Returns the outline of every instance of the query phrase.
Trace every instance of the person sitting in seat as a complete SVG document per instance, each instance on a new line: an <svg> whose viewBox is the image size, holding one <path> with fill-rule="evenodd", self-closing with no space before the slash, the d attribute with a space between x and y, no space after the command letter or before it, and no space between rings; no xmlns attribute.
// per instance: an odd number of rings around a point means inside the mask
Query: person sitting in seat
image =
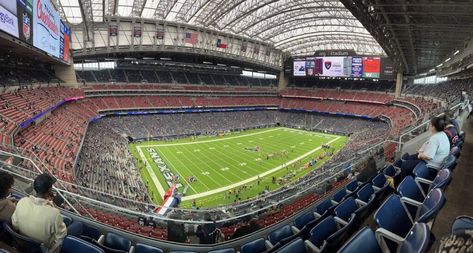
<svg viewBox="0 0 473 253"><path fill-rule="evenodd" d="M11 189L14 183L14 179L13 176L4 171L0 171L0 220L11 222L11 218L13 213L14 213L16 206L14 202L10 199L8 198L11 192Z"/></svg>
<svg viewBox="0 0 473 253"><path fill-rule="evenodd" d="M48 174L44 173L36 177L33 184L34 189L36 193L36 197L32 196L22 198L18 203L15 211L12 216L12 226L21 234L30 237L45 244L45 246L49 248L50 252L57 252L64 238L67 234L67 229L60 212L54 205L52 201L54 197L52 190L53 185L57 180Z"/></svg>
<svg viewBox="0 0 473 253"><path fill-rule="evenodd" d="M441 168L442 163L449 154L450 150L450 143L448 138L444 131L446 124L443 117L433 117L430 122L430 130L432 134L428 141L425 142L418 151L417 153L412 155L404 154L402 158L394 163L394 166L401 167L402 178L408 175L412 174L414 168L421 162L426 163L429 167L437 169Z"/></svg>

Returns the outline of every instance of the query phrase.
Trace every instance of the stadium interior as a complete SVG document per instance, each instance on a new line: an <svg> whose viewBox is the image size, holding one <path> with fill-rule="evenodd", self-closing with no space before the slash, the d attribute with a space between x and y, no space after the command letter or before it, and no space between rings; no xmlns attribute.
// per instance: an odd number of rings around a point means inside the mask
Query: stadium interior
<svg viewBox="0 0 473 253"><path fill-rule="evenodd" d="M0 0L0 253L207 253L422 252L473 252L473 210L472 185L473 123L471 119L473 86L473 5L472 1L342 0L258 0L236 1L198 0ZM52 181L47 196L41 193L40 181L46 177ZM20 215L25 211L35 219L28 223ZM33 200L29 211L26 203Z"/></svg>

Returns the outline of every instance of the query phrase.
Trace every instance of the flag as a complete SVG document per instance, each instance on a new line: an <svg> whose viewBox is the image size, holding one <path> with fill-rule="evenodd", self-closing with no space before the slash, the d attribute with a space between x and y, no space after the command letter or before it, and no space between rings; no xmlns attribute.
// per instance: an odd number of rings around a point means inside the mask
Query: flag
<svg viewBox="0 0 473 253"><path fill-rule="evenodd" d="M223 48L223 49L227 48L227 44L221 42L223 41L221 39L217 39L216 47L217 46L219 48Z"/></svg>
<svg viewBox="0 0 473 253"><path fill-rule="evenodd" d="M193 44L197 44L198 40L198 34L193 32L186 32L184 38L184 42L186 43Z"/></svg>
<svg viewBox="0 0 473 253"><path fill-rule="evenodd" d="M268 56L270 56L271 52L271 50L269 46L267 47L266 48L265 55Z"/></svg>
<svg viewBox="0 0 473 253"><path fill-rule="evenodd" d="M254 45L254 54L259 54L259 45Z"/></svg>
<svg viewBox="0 0 473 253"><path fill-rule="evenodd" d="M159 40L163 40L164 38L165 33L164 29L158 29L156 34L156 38Z"/></svg>

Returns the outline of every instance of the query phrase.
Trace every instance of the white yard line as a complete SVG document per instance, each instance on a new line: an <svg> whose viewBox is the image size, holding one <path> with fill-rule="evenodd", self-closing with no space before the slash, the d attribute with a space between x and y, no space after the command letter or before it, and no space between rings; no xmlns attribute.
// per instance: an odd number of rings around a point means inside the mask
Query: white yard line
<svg viewBox="0 0 473 253"><path fill-rule="evenodd" d="M145 156L142 150L142 147L138 147L138 146L136 147L142 161L146 163L146 169L151 178L151 179L156 187L157 187L158 192L161 196L162 198L165 194L165 190L164 189L157 178L156 175L153 170Z"/></svg>
<svg viewBox="0 0 473 253"><path fill-rule="evenodd" d="M144 148L151 147L159 147L174 146L187 145L203 143L215 142L219 141L223 141L233 139L240 138L257 135L261 134L278 130L282 129L280 128L274 128L276 129L271 129L254 133L244 135L240 135L231 137L216 139L200 141L191 142L181 143L161 144L145 145L143 145L139 146L142 147L146 147Z"/></svg>
<svg viewBox="0 0 473 253"><path fill-rule="evenodd" d="M196 194L189 196L182 197L182 201L185 201L199 198L207 196L226 191L256 180L263 177L273 173L285 167L285 166L281 165L272 169L260 174L242 181L238 182L234 184L208 191ZM318 147L290 161L284 164L287 166L292 164L319 150L321 149L321 146ZM340 139L340 136L337 137L329 141L327 144L330 144Z"/></svg>

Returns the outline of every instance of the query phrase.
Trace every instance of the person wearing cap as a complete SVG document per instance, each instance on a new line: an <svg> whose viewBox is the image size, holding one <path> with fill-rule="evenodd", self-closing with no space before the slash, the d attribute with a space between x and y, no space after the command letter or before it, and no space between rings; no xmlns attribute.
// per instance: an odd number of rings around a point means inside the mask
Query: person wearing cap
<svg viewBox="0 0 473 253"><path fill-rule="evenodd" d="M36 197L32 196L22 198L18 203L15 211L12 216L12 225L19 233L46 244L44 245L49 248L50 252L57 252L63 240L67 233L67 229L60 212L54 205L52 201L54 196L52 190L53 185L57 180L48 174L44 173L36 177L33 184L34 189L36 193Z"/></svg>

